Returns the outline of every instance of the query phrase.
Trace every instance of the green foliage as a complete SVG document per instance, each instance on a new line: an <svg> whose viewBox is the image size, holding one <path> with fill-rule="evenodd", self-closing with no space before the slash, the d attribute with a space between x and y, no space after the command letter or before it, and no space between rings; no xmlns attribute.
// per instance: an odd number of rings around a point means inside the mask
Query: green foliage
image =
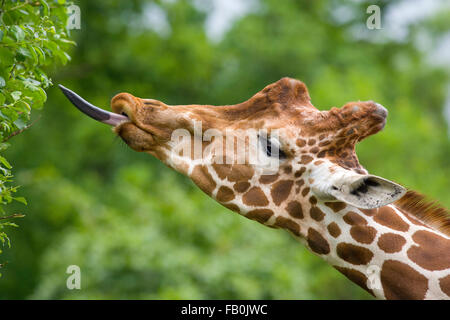
<svg viewBox="0 0 450 320"><path fill-rule="evenodd" d="M20 1L2 0L0 4L0 152L3 153L10 145L10 139L21 133L31 126L30 119L32 109L41 109L47 99L45 89L51 85L51 81L43 68L58 62L65 64L71 59L67 51L74 42L68 39L66 24L67 17L65 1ZM14 196L17 190L17 186L11 186L13 176L11 172L12 167L5 157L0 156L0 214L5 215L5 206L14 200L26 204L25 198ZM0 231L7 226L17 226L4 220L21 216L15 213L14 215L0 217ZM10 244L9 239L3 230L0 234L0 242Z"/></svg>
<svg viewBox="0 0 450 320"><path fill-rule="evenodd" d="M110 128L88 118L72 107L59 90L49 87L45 113L33 129L17 137L13 148L8 149L7 154L17 169L17 179L29 203L29 212L18 233L12 228L10 236L17 249L4 252L9 261L0 284L0 298L48 298L63 299L86 298L207 298L366 299L370 296L320 259L309 252L285 232L268 228L230 212L206 196L187 179L169 169L148 155L133 152L111 133ZM147 28L142 19L145 2L134 0L88 1L78 1L82 14L82 29L73 33L77 44L72 53L73 59L64 69L54 74L53 79L76 91L92 103L104 107L112 96L123 91L142 97L158 99L170 104L206 103L219 105L242 102L266 85L286 76L298 78L308 85L314 105L325 110L357 99L378 101L390 110L386 129L361 143L357 150L361 162L370 172L401 183L410 188L423 192L449 206L450 143L446 134L447 126L441 115L449 78L448 71L429 65L423 54L411 44L417 32L429 32L438 39L450 25L443 12L435 19L412 25L409 36L403 42L371 40L372 30L366 38L356 39L351 31L365 25L367 3L351 1L262 0L260 9L236 22L222 41L215 43L210 42L204 32L205 13L195 8L190 1L156 1L166 13L171 30L161 35ZM65 269L72 264L81 266L82 290L67 290ZM356 13L352 19L342 25L331 18L332 9L344 2ZM392 3L385 1L384 13Z"/></svg>

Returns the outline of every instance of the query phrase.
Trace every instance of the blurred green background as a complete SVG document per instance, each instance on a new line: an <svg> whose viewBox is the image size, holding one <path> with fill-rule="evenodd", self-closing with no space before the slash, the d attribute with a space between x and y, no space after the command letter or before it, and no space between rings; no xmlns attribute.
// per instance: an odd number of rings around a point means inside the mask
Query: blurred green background
<svg viewBox="0 0 450 320"><path fill-rule="evenodd" d="M53 81L71 88L96 105L108 107L111 96L125 91L140 97L159 99L169 104L232 104L244 101L268 84L284 76L298 78L308 85L313 104L321 110L358 100L375 100L390 109L386 129L357 146L360 162L372 173L398 182L438 200L445 206L450 206L450 144L445 109L450 71L443 57L450 49L442 44L450 29L450 11L443 1L428 1L443 6L420 18L413 18L399 25L408 14L408 1L376 1L381 8L382 30L366 29L368 1L295 1L291 0L203 1L172 0L160 1L74 1L81 9L81 30L72 30L72 38L79 44L72 51L72 62L52 73ZM27 198L29 206L15 204L15 211L26 213L26 218L19 220L20 228L8 231L13 245L1 257L9 263L1 270L0 299L77 299L81 298L130 299L371 299L369 295L320 259L310 253L285 232L270 229L232 213L207 197L186 178L172 171L148 155L134 152L113 135L110 128L87 118L74 108L55 86L48 91L48 102L34 127L15 138L6 156L13 163L17 183L22 185L19 194ZM70 265L79 265L82 273L82 290L67 290L65 269Z"/></svg>

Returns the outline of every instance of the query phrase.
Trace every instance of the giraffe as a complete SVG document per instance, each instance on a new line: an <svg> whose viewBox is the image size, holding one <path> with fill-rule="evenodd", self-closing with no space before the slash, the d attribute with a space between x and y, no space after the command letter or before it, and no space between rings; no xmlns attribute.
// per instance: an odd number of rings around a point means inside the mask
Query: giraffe
<svg viewBox="0 0 450 320"><path fill-rule="evenodd" d="M384 128L388 110L373 101L350 102L339 108L334 107L327 111L320 111L313 106L306 85L301 81L290 78L283 78L267 86L244 103L222 106L196 105L167 105L158 100L137 98L128 93L119 93L111 101L112 113L93 106L71 91L61 86L62 91L76 107L96 120L112 125L114 131L130 147L136 151L151 154L173 169L187 176L205 193L230 210L272 228L285 229L314 254L322 258L352 281L379 299L450 299L450 220L448 210L427 200L421 195L384 178L369 174L359 162L355 152L356 143ZM236 154L243 150L250 154L260 152L258 159L276 160L277 165L270 171L245 157L241 162L236 162ZM231 141L242 141L244 148L238 150L235 144L220 143L217 133L232 136ZM254 140L243 138L243 133L263 129L267 134ZM173 135L180 130L191 135L187 141L173 140ZM195 143L201 152L193 151ZM196 131L209 137L195 135ZM179 148L188 142L187 149Z"/></svg>

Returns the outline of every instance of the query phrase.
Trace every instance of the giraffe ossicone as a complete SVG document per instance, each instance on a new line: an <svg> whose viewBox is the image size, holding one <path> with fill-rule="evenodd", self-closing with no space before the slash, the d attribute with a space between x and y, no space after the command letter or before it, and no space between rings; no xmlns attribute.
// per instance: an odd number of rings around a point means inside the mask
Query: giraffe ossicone
<svg viewBox="0 0 450 320"><path fill-rule="evenodd" d="M321 257L351 280L378 298L393 299L450 299L450 220L448 210L426 201L419 195L387 179L369 174L360 164L355 152L356 143L384 128L388 111L379 104L372 101L346 103L343 107L321 112L313 106L306 86L301 81L289 78L283 78L265 88L243 103L223 106L195 105L168 105L158 100L137 98L127 93L118 94L111 101L113 113L96 108L66 88L62 87L64 93L81 111L97 120L114 126L113 130L134 150L151 154L173 169L190 177L197 186L227 208L270 227L286 229L315 254Z"/></svg>

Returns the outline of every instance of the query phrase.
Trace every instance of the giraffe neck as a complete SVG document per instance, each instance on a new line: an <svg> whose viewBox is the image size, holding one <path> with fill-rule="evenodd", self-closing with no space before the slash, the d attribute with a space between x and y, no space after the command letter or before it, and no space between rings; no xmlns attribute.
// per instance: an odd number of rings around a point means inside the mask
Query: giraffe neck
<svg viewBox="0 0 450 320"><path fill-rule="evenodd" d="M314 184L314 180L327 181L310 175L311 168L302 163L285 167L276 175L260 176L252 169L244 165L225 166L212 164L202 165L201 161L185 158L181 162L167 161L168 165L189 176L202 190L224 206L249 218L269 226L288 230L302 243L358 285L379 299L450 299L450 237L442 232L425 224L393 205L388 205L377 209L363 210L341 202L324 202L319 200L312 190L314 188L320 191L320 185ZM168 158L177 159L173 156Z"/></svg>
<svg viewBox="0 0 450 320"><path fill-rule="evenodd" d="M450 299L450 237L424 224L407 213L401 211L393 205L384 206L378 209L362 210L336 202L328 205L318 203L317 207L324 213L322 221L316 225L309 228L304 241L309 248L354 282L376 297L382 299Z"/></svg>

